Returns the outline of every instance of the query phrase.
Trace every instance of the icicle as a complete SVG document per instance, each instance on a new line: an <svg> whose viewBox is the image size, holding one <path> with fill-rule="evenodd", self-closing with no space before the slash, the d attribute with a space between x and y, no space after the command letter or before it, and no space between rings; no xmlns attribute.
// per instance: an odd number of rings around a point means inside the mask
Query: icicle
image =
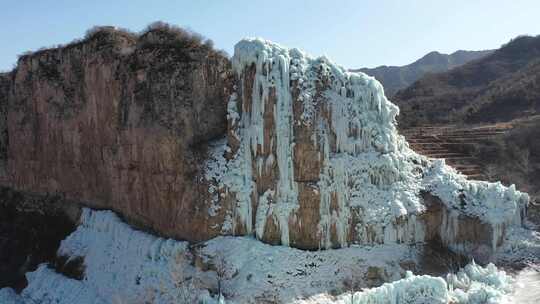
<svg viewBox="0 0 540 304"><path fill-rule="evenodd" d="M257 239L262 239L264 235L264 231L266 226L266 222L269 215L270 203L275 192L272 190L268 190L259 198L258 202L255 225L256 235Z"/></svg>
<svg viewBox="0 0 540 304"><path fill-rule="evenodd" d="M242 113L238 128L242 144L238 158L227 166L244 174L233 178L224 175L224 185L237 195L236 212L249 231L255 224L257 237L262 237L263 229L251 219L251 196L261 204L259 194L254 194L252 163L259 174L269 167L277 170L272 206L268 211L279 227L282 244L289 245L289 223L295 222L298 206L298 186L294 179L294 123L310 125L311 139L321 163L318 185L320 190L319 229L321 247L327 248L332 245L331 227L335 227L338 245L347 246L353 213L360 224L356 226L356 242L407 242L422 241L425 235L423 224L412 216L426 211L419 196L420 191L427 191L440 198L450 212L443 214L443 221L439 232L444 243L455 246L460 214L477 218L493 227L493 244L504 237L504 227L519 225L528 199L513 187L507 188L503 185L468 181L441 161L429 161L410 150L404 138L396 133L395 119L400 110L385 98L382 86L373 78L361 73L351 73L323 58L314 59L295 49L290 50L261 39L248 39L236 44L233 67L241 78L246 70L254 64L256 68L252 96L244 102L250 103L251 114ZM274 89L276 98L273 108L275 136L269 139L270 151L263 151L266 159L259 153L264 141L264 114L270 110L269 95ZM302 112L299 121L294 121L292 91L297 92ZM327 86L321 91L321 81ZM231 101L230 108L236 105ZM231 111L231 117L237 116Z"/></svg>

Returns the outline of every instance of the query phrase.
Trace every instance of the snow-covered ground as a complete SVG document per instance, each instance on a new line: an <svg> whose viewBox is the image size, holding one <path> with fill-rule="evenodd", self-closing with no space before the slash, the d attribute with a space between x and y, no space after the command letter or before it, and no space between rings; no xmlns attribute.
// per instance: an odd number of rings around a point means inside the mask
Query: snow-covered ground
<svg viewBox="0 0 540 304"><path fill-rule="evenodd" d="M157 303L180 303L185 294L199 294L209 299L209 291L217 292L218 275L222 282L222 292L227 299L239 303L255 303L260 299L274 299L285 302L330 290L339 290L343 280L349 276L357 276L362 288L372 284L380 284L386 281L399 279L405 271L399 263L412 264L416 258L415 251L404 245L389 245L370 247L354 247L335 250L311 252L280 246L271 246L248 237L221 237L190 247L187 242L181 242L159 238L133 229L118 218L113 212L84 209L80 225L75 232L63 241L58 251L60 255L71 257L84 257L85 277L80 281L68 278L56 273L45 265L41 265L36 271L27 274L29 284L18 299L24 303L73 303L73 297L77 297L77 303L135 303L142 299ZM7 298L14 294L4 289L0 294ZM371 276L364 280L369 271Z"/></svg>
<svg viewBox="0 0 540 304"><path fill-rule="evenodd" d="M525 268L517 273L515 279L514 290L510 296L514 303L525 304L535 304L540 303L540 270L532 268Z"/></svg>
<svg viewBox="0 0 540 304"><path fill-rule="evenodd" d="M363 288L399 279L406 273L401 265L413 265L417 259L415 250L407 246L399 245L384 245L369 247L353 247L333 250L317 251L305 251L282 246L270 246L251 238L239 237L220 237L206 243L201 252L201 257L211 263L213 256L221 255L226 257L227 278L224 282L225 294L230 298L241 303L247 303L257 299L274 299L280 302L287 303L299 298L304 298L322 292L331 292L338 293L345 289L344 280L353 280L357 287Z"/></svg>
<svg viewBox="0 0 540 304"><path fill-rule="evenodd" d="M93 303L184 303L198 300L208 303L214 303L220 280L223 299L228 303L260 303L266 301L270 303L350 303L351 294L346 292L352 285L355 290L365 289L354 294L354 303L446 303L451 299L456 303L507 303L513 295L527 296L523 289L514 291L511 278L491 265L485 268L472 263L455 275L449 275L446 279L428 276L415 276L406 272L406 268L414 268L419 256L414 247L402 245L355 246L341 249L318 251L305 251L282 246L271 246L249 237L219 237L207 242L190 246L185 242L163 239L134 229L120 220L113 212L84 209L80 227L61 243L59 254L73 258L84 257L85 274L83 280L71 279L57 273L46 265L42 265L35 271L27 274L28 285L19 296L8 288L0 289L0 303ZM391 282L376 288L367 289L372 286L378 286L385 282Z"/></svg>

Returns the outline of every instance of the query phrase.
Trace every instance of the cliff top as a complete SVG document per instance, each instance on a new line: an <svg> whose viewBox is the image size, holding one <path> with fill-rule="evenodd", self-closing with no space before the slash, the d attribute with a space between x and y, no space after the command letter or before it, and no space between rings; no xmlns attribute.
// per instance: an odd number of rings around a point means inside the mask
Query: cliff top
<svg viewBox="0 0 540 304"><path fill-rule="evenodd" d="M76 49L82 50L85 46L90 45L99 50L119 48L124 52L134 48L159 48L186 49L200 51L204 53L211 53L225 57L229 57L224 51L214 49L213 41L195 32L162 22L158 21L148 25L145 29L140 32L133 32L126 29L110 26L96 26L88 30L83 38L76 39L66 44L60 44L52 47L42 48L36 51L29 51L20 55L17 64L36 57L60 54L65 51ZM0 73L0 75L7 74L10 72Z"/></svg>

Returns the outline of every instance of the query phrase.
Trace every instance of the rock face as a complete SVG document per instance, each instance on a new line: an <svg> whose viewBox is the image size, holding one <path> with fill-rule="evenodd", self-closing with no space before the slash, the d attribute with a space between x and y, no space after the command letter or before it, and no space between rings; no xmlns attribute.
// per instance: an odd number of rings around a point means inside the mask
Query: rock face
<svg viewBox="0 0 540 304"><path fill-rule="evenodd" d="M11 74L7 73L1 73L0 76L0 172L4 173L5 168L7 163L7 149L8 145L7 122L7 118L8 98L9 92L11 85Z"/></svg>
<svg viewBox="0 0 540 304"><path fill-rule="evenodd" d="M238 78L237 91L230 99L228 107L228 133L226 142L215 146L212 160L208 161L206 178L214 184L211 188L215 209L228 208L226 221L222 227L223 233L252 234L265 242L311 249L341 247L349 244L400 243L414 243L436 238L457 250L469 250L471 241L478 237L496 248L505 227L521 224L522 213L528 201L527 195L501 185L468 181L442 162L433 162L413 152L396 130L395 121L399 109L385 98L381 85L373 78L361 73L351 73L323 58L312 58L297 49L288 49L264 40L244 40L236 45L233 66ZM437 203L427 202L421 193L435 195ZM473 228L472 235L466 231Z"/></svg>
<svg viewBox="0 0 540 304"><path fill-rule="evenodd" d="M80 209L78 205L72 202L64 202L61 198L53 196L43 196L18 192L1 186L0 191L0 288L8 286L20 290L26 286L25 272L33 271L42 263L49 263L53 264L57 261L56 254L62 240L75 230L80 213Z"/></svg>
<svg viewBox="0 0 540 304"><path fill-rule="evenodd" d="M397 107L386 99L381 85L373 78L361 73L351 73L324 58L313 58L296 49L288 49L264 40L244 40L237 44L232 62L183 32L157 28L136 36L112 30L101 30L79 43L22 57L16 70L2 80L4 118L7 126L2 141L7 152L2 184L21 190L57 194L81 201L92 207L113 209L129 220L167 236L193 241L206 240L219 234L252 235L265 242L309 249L344 247L350 244L413 243L437 238L456 250L474 250L468 242L472 239L461 226L480 223L474 230L495 249L507 229L520 224L528 199L527 195L501 185L469 181L441 162L433 162L413 152L396 130ZM427 203L424 192L437 198Z"/></svg>
<svg viewBox="0 0 540 304"><path fill-rule="evenodd" d="M226 104L232 82L230 63L227 58L183 31L166 28L154 28L138 36L109 28L102 28L83 40L61 48L41 51L20 58L16 70L0 80L0 114L1 139L0 160L5 155L3 185L26 191L57 194L69 199L75 199L96 208L106 208L116 210L133 222L167 235L183 239L195 240L206 239L218 232L212 230L212 223L204 205L207 186L201 183L197 177L206 141L223 135L226 128Z"/></svg>

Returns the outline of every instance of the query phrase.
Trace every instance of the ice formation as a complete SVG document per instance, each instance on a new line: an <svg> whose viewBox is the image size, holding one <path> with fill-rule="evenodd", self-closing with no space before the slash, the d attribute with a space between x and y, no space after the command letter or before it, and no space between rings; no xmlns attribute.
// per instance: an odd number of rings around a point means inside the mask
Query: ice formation
<svg viewBox="0 0 540 304"><path fill-rule="evenodd" d="M223 205L227 197L231 197L234 202L222 230L229 233L254 235L262 241L275 238L272 234L278 233L281 245L295 244L295 237L303 229L317 235L319 248L342 247L352 244L399 243L423 242L426 237L426 225L422 217L427 211L420 194L426 191L438 197L445 206L444 220L438 233L443 241L453 248L464 250L469 244L460 244L460 219L464 216L478 219L492 229L490 245L494 250L500 244L508 227L519 226L529 197L516 190L514 186L508 188L496 183L470 181L440 161L432 161L412 151L403 137L397 133L395 119L399 109L386 98L379 82L363 73L354 73L332 63L326 57L314 58L297 49L289 49L263 39L245 39L236 44L232 62L239 80L236 93L231 96L228 106L229 133L227 141L212 147L211 157L207 163L206 177L212 184L210 191L218 194L213 202L215 206ZM317 227L307 228L302 208L316 208L320 211L316 217ZM302 199L306 188L317 194L317 198Z"/></svg>
<svg viewBox="0 0 540 304"><path fill-rule="evenodd" d="M496 255L493 258L500 263L508 265L540 265L540 232L520 227L513 227L506 232L503 244L497 251Z"/></svg>
<svg viewBox="0 0 540 304"><path fill-rule="evenodd" d="M252 238L242 237L220 237L206 242L201 252L202 259L209 262L218 254L227 257L226 262L227 274L223 284L230 294L235 295L229 300L235 303L255 303L264 302L263 299L272 299L277 303L291 303L296 299L336 289L343 289L343 282L353 274L357 276L359 286L367 287L373 283L366 278L369 269L376 269L380 275L380 282L398 280L406 272L399 264L417 261L416 252L408 246L395 244L365 247L357 246L332 250L314 251L306 251L284 246L273 246L265 244Z"/></svg>
<svg viewBox="0 0 540 304"><path fill-rule="evenodd" d="M41 303L72 304L131 303L182 303L182 287L175 284L184 279L194 280L188 291L205 303L214 303L215 298L210 297L208 289L215 289L216 277L214 270L203 271L193 268L193 255L197 254L203 263L212 265L217 254L224 256L226 269L223 287L227 294L227 303L257 303L254 299L269 296L286 303L300 296L320 293L335 287L352 270L362 273L369 267L376 267L388 274L385 280L397 280L404 271L399 265L399 261L413 261L416 254L407 246L394 244L368 248L354 247L330 251L310 252L287 247L271 246L247 237L220 237L194 247L199 249L189 250L186 242L162 239L134 229L124 223L112 212L84 209L79 227L63 241L58 253L70 258L83 257L85 268L84 279L80 281L62 276L43 263L36 271L27 273L28 285L19 296L8 288L0 289L0 303L26 304ZM296 287L290 289L290 283Z"/></svg>
<svg viewBox="0 0 540 304"><path fill-rule="evenodd" d="M449 294L454 303L465 303L469 304L482 303L501 303L511 293L512 289L513 279L507 275L504 271L499 271L494 264L489 264L485 267L481 267L473 262L462 269L456 274L449 274L446 280L448 284Z"/></svg>
<svg viewBox="0 0 540 304"><path fill-rule="evenodd" d="M459 229L457 217L462 214L475 218L490 225L492 232L491 246L494 251L503 240L505 230L520 227L524 218L529 198L527 194L517 191L514 184L507 188L499 182L493 183L482 181L469 181L463 175L457 174L452 169L445 165L443 160L437 160L432 162L424 180L424 188L437 195L447 206L449 210L445 225L446 229L440 237L448 243L452 243L452 235L456 234Z"/></svg>
<svg viewBox="0 0 540 304"><path fill-rule="evenodd" d="M325 304L368 304L415 303L444 304L449 303L460 304L509 303L509 296L512 290L512 279L503 271L499 271L492 263L484 268L472 262L457 273L448 275L446 281L439 277L434 277L426 275L416 276L408 272L406 278L390 283L386 283L379 287L359 292L341 295L336 299L322 296L318 299L311 299L295 302L306 304L312 303Z"/></svg>
<svg viewBox="0 0 540 304"><path fill-rule="evenodd" d="M446 280L437 277L406 275L406 270L400 266L416 261L417 253L412 246L396 244L368 246L353 246L341 249L317 251L306 251L283 246L271 246L248 237L219 237L189 248L187 243L159 238L131 228L110 211L93 211L85 208L78 229L62 242L59 253L69 258L84 257L85 273L83 280L70 279L56 272L43 263L36 271L27 274L28 285L19 295L9 288L0 289L0 303L13 304L53 303L58 304L78 303L87 304L137 303L147 301L153 303L183 303L185 295L193 296L190 301L211 304L217 303L216 296L211 297L209 290L215 290L217 277L215 271L217 256L224 257L222 287L225 295L224 303L258 303L264 300L271 300L277 303L350 303L351 293L334 298L329 296L321 300L310 300L317 295L323 295L332 290L345 290L344 280L356 276L357 289L369 287L372 276L367 274L375 270L378 274L376 285L389 281L381 286L353 294L354 303L449 303L503 303L512 292L513 282L511 278L491 264L485 267L471 263L457 273L448 275ZM206 272L192 266L196 264L208 266ZM187 286L177 284L188 280L195 283Z"/></svg>
<svg viewBox="0 0 540 304"><path fill-rule="evenodd" d="M174 303L177 296L175 283L174 270L178 258L187 253L187 243L163 239L135 230L120 220L113 212L84 209L81 218L79 227L61 243L58 254L71 258L84 257L85 273L84 279L80 281L66 277L57 273L44 264L35 271L26 274L28 284L19 297L20 303L92 304L111 303L135 303L140 300L156 303ZM186 263L182 269L188 274L194 269Z"/></svg>

